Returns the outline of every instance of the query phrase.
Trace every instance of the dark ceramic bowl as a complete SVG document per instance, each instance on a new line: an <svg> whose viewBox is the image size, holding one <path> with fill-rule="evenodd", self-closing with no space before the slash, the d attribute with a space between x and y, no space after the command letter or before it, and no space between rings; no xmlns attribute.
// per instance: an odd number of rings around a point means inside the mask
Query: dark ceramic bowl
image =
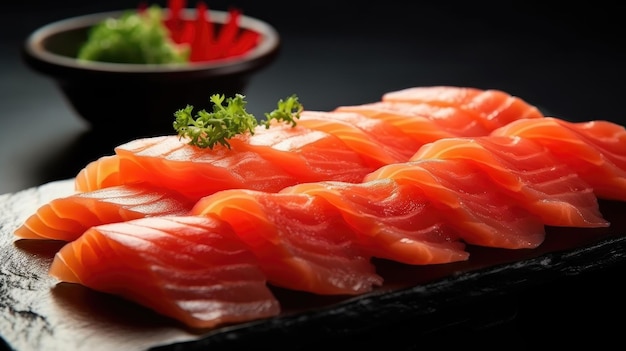
<svg viewBox="0 0 626 351"><path fill-rule="evenodd" d="M147 134L173 132L174 112L189 104L196 107L195 111L209 107L209 97L213 94L223 94L228 97L238 93L245 94L245 89L253 74L273 62L279 50L281 40L276 30L270 24L244 15L239 18L239 28L255 31L261 35L258 45L243 55L237 57L183 65L165 64L158 65L91 62L79 62L76 58L79 48L87 39L89 28L106 18L120 16L124 11L99 13L71 18L46 25L34 31L27 39L23 48L23 60L33 69L53 79L58 85L74 110L95 128L106 129L112 126L122 127L127 131ZM228 12L210 10L209 16L214 25L219 26L227 21ZM186 9L182 15L195 19L195 9Z"/></svg>

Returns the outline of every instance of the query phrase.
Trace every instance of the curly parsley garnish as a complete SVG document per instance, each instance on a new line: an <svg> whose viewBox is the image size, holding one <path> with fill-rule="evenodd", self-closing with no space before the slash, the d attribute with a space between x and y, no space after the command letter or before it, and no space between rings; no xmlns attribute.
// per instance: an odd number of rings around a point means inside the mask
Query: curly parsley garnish
<svg viewBox="0 0 626 351"><path fill-rule="evenodd" d="M277 109L271 112L265 114L266 119L260 123L267 128L270 128L271 120L275 120L279 122L283 122L291 124L292 127L296 126L296 122L294 118L299 118L300 113L303 111L303 106L298 100L297 95L293 95L284 100L282 99L278 101L277 105Z"/></svg>
<svg viewBox="0 0 626 351"><path fill-rule="evenodd" d="M274 111L265 114L266 120L259 122L254 116L245 110L246 103L245 96L240 94L227 98L223 95L215 94L209 98L213 105L212 112L208 112L204 109L193 115L194 106L188 105L183 109L174 112L175 119L173 126L180 138L185 137L189 139L189 144L204 148L212 148L217 144L230 148L229 139L237 135L247 133L254 134L255 127L260 124L269 129L272 120L287 123L294 127L298 118L303 109L296 95L292 95L285 100L280 99Z"/></svg>

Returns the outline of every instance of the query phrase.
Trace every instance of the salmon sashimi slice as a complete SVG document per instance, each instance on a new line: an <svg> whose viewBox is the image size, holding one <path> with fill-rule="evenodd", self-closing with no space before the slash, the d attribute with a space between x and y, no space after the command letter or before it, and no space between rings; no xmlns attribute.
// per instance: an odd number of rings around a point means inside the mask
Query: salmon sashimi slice
<svg viewBox="0 0 626 351"><path fill-rule="evenodd" d="M76 191L81 192L86 192L100 189L111 186L119 185L123 183L119 176L119 157L116 155L107 155L101 157L98 159L90 162L84 167L79 172L76 176L74 182Z"/></svg>
<svg viewBox="0 0 626 351"><path fill-rule="evenodd" d="M383 101L350 106L339 106L334 110L340 112L349 112L358 113L368 117L381 120L401 130L408 136L417 142L423 144L446 137L463 136L480 136L489 134L491 130L486 128L481 120L481 115L463 110L455 106L441 106L424 103L418 103Z"/></svg>
<svg viewBox="0 0 626 351"><path fill-rule="evenodd" d="M464 249L465 245L459 240L458 235L446 225L439 209L415 187L401 185L389 178L358 184L331 181L299 184L285 189L279 193L298 194L305 194L324 198L340 213L344 221L355 234L355 243L369 255L407 264L418 265L447 263L467 260L469 255ZM302 208L303 211L315 216L309 208Z"/></svg>
<svg viewBox="0 0 626 351"><path fill-rule="evenodd" d="M233 151L237 152L237 149L249 150L258 154L294 177L299 182L311 182L325 180L333 180L351 182L360 182L365 174L374 169L374 165L368 165L362 157L363 152L358 152L348 146L340 137L321 130L315 130L298 125L294 127L281 123L273 123L269 129L258 125L253 135L243 135L231 141Z"/></svg>
<svg viewBox="0 0 626 351"><path fill-rule="evenodd" d="M150 217L92 227L76 240L67 244L56 254L50 269L50 274L62 282L79 284L98 291L117 295L175 319L192 328L210 328L221 325L272 317L279 314L280 306L270 289L256 259L233 232L227 224L211 217L177 216Z"/></svg>
<svg viewBox="0 0 626 351"><path fill-rule="evenodd" d="M467 104L485 91L475 87L462 87L440 85L436 86L417 86L389 92L383 94L382 101L406 102L417 103L425 102L442 106L462 106Z"/></svg>
<svg viewBox="0 0 626 351"><path fill-rule="evenodd" d="M409 159L422 144L417 143L395 127L381 120L372 119L358 113L339 112L303 111L297 124L315 130L320 130L339 137L346 145L356 152L374 168L390 163L403 162Z"/></svg>
<svg viewBox="0 0 626 351"><path fill-rule="evenodd" d="M208 196L197 202L192 211L192 215L215 216L230 224L234 231L256 256L270 284L283 288L325 295L356 295L371 291L374 287L382 284L382 278L377 274L369 256L363 254L354 243L352 232L345 224L340 214L321 198L304 194L283 194L262 192L244 189L233 189L219 192Z"/></svg>
<svg viewBox="0 0 626 351"><path fill-rule="evenodd" d="M591 187L571 168L552 155L551 151L527 138L486 136L471 138L451 138L439 140L424 146L415 154L412 160L441 159L451 159L462 160L471 165L479 172L483 172L491 178L493 188L506 193L517 204L540 217L545 225L555 226L590 227L606 227L609 223L601 216L597 199Z"/></svg>
<svg viewBox="0 0 626 351"><path fill-rule="evenodd" d="M460 108L466 111L478 114L483 124L488 130L492 130L516 120L524 118L540 118L545 117L538 108L519 98L503 91L492 89L483 90L475 88L448 86L431 86L427 87L415 87L389 92L383 95L382 101L397 102L424 103L441 106L452 106Z"/></svg>
<svg viewBox="0 0 626 351"><path fill-rule="evenodd" d="M545 228L541 220L535 215L512 202L510 198L494 190L493 184L487 176L462 161L454 160L438 160L434 159L387 165L365 177L365 183L383 179L392 179L401 184L419 189L429 200L444 219L444 223L454 229L460 239L470 244L491 247L512 249L535 248L545 240Z"/></svg>
<svg viewBox="0 0 626 351"><path fill-rule="evenodd" d="M45 239L67 241L73 241L83 234L90 227L102 224L127 221L138 218L171 215L180 215L188 213L195 204L180 195L170 191L166 191L143 185L121 185L92 191L73 194L66 197L54 199L38 208L36 212L26 219L22 225L16 229L15 234L18 238L27 239Z"/></svg>
<svg viewBox="0 0 626 351"><path fill-rule="evenodd" d="M546 147L562 163L568 164L583 179L593 188L596 196L605 199L626 201L626 129L622 126L608 121L570 122L552 117L547 117L541 120L520 120L493 131L492 136L516 136L531 140Z"/></svg>
<svg viewBox="0 0 626 351"><path fill-rule="evenodd" d="M116 185L142 183L161 188L174 190L194 201L210 193L229 188L256 188L274 192L298 181L294 177L255 152L249 151L233 151L217 145L213 150L206 150L193 146L173 135L162 136L136 139L116 147L114 158L118 159L116 165L105 157L92 162L87 168L80 171L76 183L76 188L80 190L94 190ZM89 172L90 169L107 168L106 173L117 175L107 177L107 183L99 182L93 177L98 172ZM90 184L82 187L81 184Z"/></svg>
<svg viewBox="0 0 626 351"><path fill-rule="evenodd" d="M148 183L161 188L176 190L194 201L220 190L239 188L275 192L287 186L307 181L332 180L360 182L363 176L376 168L365 163L363 158L335 136L324 132L305 128L278 125L268 129L260 126L253 135L240 135L229 140L230 148L218 144L212 149L202 149L191 145L174 135L137 139L115 147L116 164L107 158L94 161L105 165L92 164L79 172L78 189L91 190L113 185L136 183ZM90 169L107 169L99 172ZM98 176L104 173L110 175L106 177Z"/></svg>

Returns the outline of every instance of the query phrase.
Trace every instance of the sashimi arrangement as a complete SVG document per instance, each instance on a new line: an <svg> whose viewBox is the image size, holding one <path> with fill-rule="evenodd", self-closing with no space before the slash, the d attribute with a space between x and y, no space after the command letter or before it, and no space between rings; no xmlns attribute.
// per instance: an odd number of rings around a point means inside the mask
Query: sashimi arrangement
<svg viewBox="0 0 626 351"><path fill-rule="evenodd" d="M174 134L134 140L118 146L114 153L88 163L75 177L76 193L45 203L14 232L18 239L66 241L51 263L50 274L62 282L75 283L136 302L192 328L210 328L280 315L280 301L274 296L273 287L324 295L358 296L375 290L384 284L384 277L377 273L375 258L411 265L438 265L471 260L467 245L516 250L538 248L546 237L546 226L590 228L609 227L599 208L598 199L626 201L626 128L608 121L571 122L543 115L535 106L502 91L450 86L414 87L384 94L380 101L356 106L341 106L331 111L309 111L292 104L279 115L269 114L266 123L246 125L243 132L201 147L197 145L210 139L197 125L183 129L194 134ZM190 114L190 108L178 112L177 118Z"/></svg>

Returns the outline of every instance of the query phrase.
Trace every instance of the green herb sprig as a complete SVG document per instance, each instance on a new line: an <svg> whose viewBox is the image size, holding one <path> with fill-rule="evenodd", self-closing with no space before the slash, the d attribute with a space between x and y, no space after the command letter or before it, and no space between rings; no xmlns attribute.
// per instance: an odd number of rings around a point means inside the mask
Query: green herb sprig
<svg viewBox="0 0 626 351"><path fill-rule="evenodd" d="M245 109L247 102L244 95L240 94L227 98L223 95L215 94L209 98L213 105L212 112L208 112L204 109L193 115L194 106L188 105L183 109L174 112L175 119L173 126L180 138L189 138L189 144L202 148L213 148L217 143L230 149L231 145L228 140L237 135L247 133L254 134L255 127L260 124L269 129L272 120L289 123L292 127L296 126L296 121L304 109L295 94L284 100L280 99L274 112L265 113L266 119L260 122Z"/></svg>
<svg viewBox="0 0 626 351"><path fill-rule="evenodd" d="M303 110L303 105L298 101L298 97L296 95L292 95L285 100L280 99L277 104L277 108L271 112L265 114L266 119L260 123L266 127L266 129L269 128L271 124L271 120L275 120L281 122L285 122L291 124L292 128L296 126L296 121L295 119L299 118L300 114Z"/></svg>

